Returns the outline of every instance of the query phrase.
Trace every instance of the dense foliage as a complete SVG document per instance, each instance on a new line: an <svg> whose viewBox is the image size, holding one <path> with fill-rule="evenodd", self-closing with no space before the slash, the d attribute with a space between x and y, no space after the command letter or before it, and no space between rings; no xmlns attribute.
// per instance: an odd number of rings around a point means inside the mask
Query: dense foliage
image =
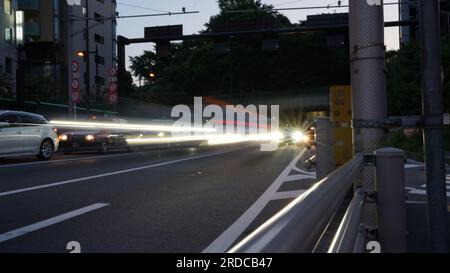
<svg viewBox="0 0 450 273"><path fill-rule="evenodd" d="M279 41L280 49L272 51L264 51L261 47L263 36L239 37L231 39L229 43L230 51L225 54L217 54L214 40L198 40L172 44L169 56L160 57L151 51L146 51L142 56L130 57L133 76L144 79L144 87L138 88L131 96L142 100L166 102L185 98L191 100L193 95L222 97L227 96L259 96L263 95L272 96L282 93L297 93L303 88L325 87L335 84L349 84L348 48L327 48L326 33L317 32L298 35L288 35L280 36ZM204 32L208 32L229 22L244 22L250 20L271 18L276 21L278 27L288 27L293 25L287 17L271 10L273 6L263 5L260 1L250 0L219 0L220 14L213 16L205 26ZM245 9L259 10L258 12L234 13L226 12ZM154 71L158 77L153 83L148 77L149 71Z"/></svg>

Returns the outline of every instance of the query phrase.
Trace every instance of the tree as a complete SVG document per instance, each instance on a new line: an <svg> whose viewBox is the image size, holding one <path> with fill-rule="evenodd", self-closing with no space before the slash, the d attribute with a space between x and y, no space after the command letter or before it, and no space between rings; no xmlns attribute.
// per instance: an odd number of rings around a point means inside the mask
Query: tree
<svg viewBox="0 0 450 273"><path fill-rule="evenodd" d="M281 94L298 94L298 90L303 88L328 87L335 84L349 84L349 61L347 48L335 49L328 48L326 42L327 34L318 32L298 35L279 36L280 49L275 51L264 51L261 46L263 36L234 37L229 43L231 51L227 54L218 55L215 50L215 43L211 40L191 40L180 43L172 43L169 56L161 57L150 51L146 51L143 55L130 58L131 66L134 76L146 79L147 73L151 70L155 71L159 78L151 85L147 80L145 89L151 93L150 97L176 103L184 100L192 101L192 96L213 96L225 98L232 96L275 96ZM278 27L288 27L293 25L288 18L274 11L272 6L266 5L257 0L219 0L220 14L211 17L205 28L204 32L210 32L230 22L262 21L270 18L277 23ZM228 13L227 11L253 8L256 12L234 13Z"/></svg>

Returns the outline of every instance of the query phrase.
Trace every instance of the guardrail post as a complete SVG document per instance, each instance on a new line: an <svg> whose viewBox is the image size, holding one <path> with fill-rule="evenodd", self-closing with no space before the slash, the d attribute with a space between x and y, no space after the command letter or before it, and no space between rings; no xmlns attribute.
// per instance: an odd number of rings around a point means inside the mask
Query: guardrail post
<svg viewBox="0 0 450 273"><path fill-rule="evenodd" d="M378 224L378 230L381 248L382 253L403 253L407 252L406 225L405 182L404 157L404 151L394 148L385 148L375 151L376 169L377 212Z"/></svg>
<svg viewBox="0 0 450 273"><path fill-rule="evenodd" d="M316 167L317 179L320 180L324 178L329 174L335 169L334 163L333 130L331 124L330 119L326 117L321 117L316 119L316 130L315 134L316 144Z"/></svg>

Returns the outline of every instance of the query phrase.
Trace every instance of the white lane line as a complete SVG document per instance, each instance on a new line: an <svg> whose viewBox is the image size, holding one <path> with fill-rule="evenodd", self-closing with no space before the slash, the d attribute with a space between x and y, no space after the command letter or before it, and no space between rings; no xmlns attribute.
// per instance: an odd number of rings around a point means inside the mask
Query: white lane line
<svg viewBox="0 0 450 273"><path fill-rule="evenodd" d="M424 164L419 164L421 165L415 164L405 164L405 169L418 168L424 167Z"/></svg>
<svg viewBox="0 0 450 273"><path fill-rule="evenodd" d="M271 201L282 200L289 199L293 199L297 198L301 195L307 191L305 190L297 190L299 191L295 191L279 192L275 193L272 198Z"/></svg>
<svg viewBox="0 0 450 273"><path fill-rule="evenodd" d="M427 195L427 191L426 190L422 190L414 188L407 188L409 194L423 195ZM450 197L450 192L447 192L447 197Z"/></svg>
<svg viewBox="0 0 450 273"><path fill-rule="evenodd" d="M288 177L291 171L295 165L302 156L304 152L303 150L283 171L273 183L252 206L242 215L227 229L213 242L202 252L205 253L223 253L229 249L232 245L239 237L250 225L263 210L266 206L271 200L274 195L285 181L286 177Z"/></svg>
<svg viewBox="0 0 450 273"><path fill-rule="evenodd" d="M230 152L222 152L220 153L208 154L206 155L186 158L172 161L164 162L156 164L140 167L112 172L96 175L74 179L53 183L31 187L14 190L0 193L0 197L2 197L21 193L26 192L37 190L64 185L101 178L122 174L144 170L178 163L195 160L208 157L216 156L228 153Z"/></svg>
<svg viewBox="0 0 450 273"><path fill-rule="evenodd" d="M300 174L298 175L292 175L285 178L284 182L289 182L302 180L309 179L316 179L316 175L314 174L315 175L310 174L312 175L306 174L308 175Z"/></svg>
<svg viewBox="0 0 450 273"><path fill-rule="evenodd" d="M86 207L69 212L40 222L23 227L1 234L0 235L0 243L19 237L38 230L45 228L64 221L99 209L110 205L108 204L102 203L98 203Z"/></svg>
<svg viewBox="0 0 450 273"><path fill-rule="evenodd" d="M46 165L55 163L66 162L77 161L86 160L97 159L110 158L126 156L137 155L149 153L153 152L155 151L147 151L149 152L129 153L99 156L83 157L66 159L62 159L47 161L40 161L24 163L0 165L0 169L4 168L17 167L27 166L38 165Z"/></svg>
<svg viewBox="0 0 450 273"><path fill-rule="evenodd" d="M427 201L405 201L406 204L420 205L424 205L427 204Z"/></svg>

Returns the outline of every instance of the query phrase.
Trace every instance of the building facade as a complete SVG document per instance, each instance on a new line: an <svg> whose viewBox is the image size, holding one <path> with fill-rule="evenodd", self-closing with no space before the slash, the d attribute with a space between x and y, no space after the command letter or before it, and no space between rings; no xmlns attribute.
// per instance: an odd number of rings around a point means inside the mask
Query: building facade
<svg viewBox="0 0 450 273"><path fill-rule="evenodd" d="M117 65L117 48L116 29L117 27L116 14L117 5L115 0L100 0L90 1L82 0L80 5L74 5L69 8L70 17L72 18L69 28L70 36L70 49L71 63L76 61L79 65L80 87L82 101L90 100L90 103L107 103L110 86L110 70ZM88 76L86 72L87 59L79 57L77 53L83 51L89 54L89 60L90 72ZM89 41L89 47L87 48L86 38L88 37ZM88 30L86 27L86 18L89 18L88 23ZM88 92L86 86L89 81L90 85Z"/></svg>
<svg viewBox="0 0 450 273"><path fill-rule="evenodd" d="M0 77L1 75L0 84L0 97L14 97L15 93L15 76L17 56L16 45L17 45L16 26L16 13L17 5L16 0L1 0L0 9Z"/></svg>
<svg viewBox="0 0 450 273"><path fill-rule="evenodd" d="M104 104L106 93L109 87L109 72L111 67L115 65L116 59L116 0L13 0L17 2L17 9L23 12L24 21L23 42L23 54L19 54L23 60L26 82L39 82L36 87L31 88L30 83L25 84L24 91L26 99L34 101L54 102L64 104L72 104L72 63L76 61L79 65L79 86L82 94L80 103L88 104ZM86 73L86 60L76 55L78 51L90 52L90 74ZM85 49L87 36L89 40L89 48ZM86 18L88 18L89 26L86 31ZM85 86L89 76L90 87ZM89 15L85 14L88 9Z"/></svg>
<svg viewBox="0 0 450 273"><path fill-rule="evenodd" d="M415 21L419 22L419 0L399 0L399 15L400 21ZM450 31L450 0L440 0L441 16L440 20L441 22L441 33L444 38L449 39ZM419 25L418 23L410 26L404 26L400 27L400 44L402 48L407 45L412 41L418 40L420 31Z"/></svg>

